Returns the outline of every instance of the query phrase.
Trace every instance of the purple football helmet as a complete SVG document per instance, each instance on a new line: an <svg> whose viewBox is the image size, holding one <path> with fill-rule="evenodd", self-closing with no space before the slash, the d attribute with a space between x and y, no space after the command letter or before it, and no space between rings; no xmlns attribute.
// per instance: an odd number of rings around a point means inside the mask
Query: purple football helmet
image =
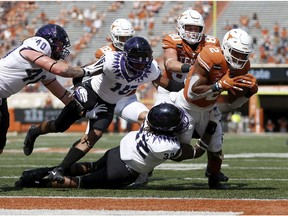
<svg viewBox="0 0 288 216"><path fill-rule="evenodd" d="M176 135L184 132L188 129L189 123L189 122L188 118L183 110L170 103L162 103L152 107L147 116L147 122L149 126L153 131L167 134L168 135Z"/></svg>
<svg viewBox="0 0 288 216"><path fill-rule="evenodd" d="M151 67L151 63L153 59L152 52L153 54L153 52L150 45L147 40L141 37L132 37L125 42L124 47L124 51L126 54L125 59L126 57L126 67L130 73L131 73L135 76L139 75L139 74L148 69Z"/></svg>
<svg viewBox="0 0 288 216"><path fill-rule="evenodd" d="M38 29L38 30L35 35L36 36L42 37L46 39L49 43L51 47L52 52L50 57L56 60L62 59L65 60L71 52L66 48L70 46L71 46L70 41L68 35L64 29L60 26L55 24L47 24Z"/></svg>

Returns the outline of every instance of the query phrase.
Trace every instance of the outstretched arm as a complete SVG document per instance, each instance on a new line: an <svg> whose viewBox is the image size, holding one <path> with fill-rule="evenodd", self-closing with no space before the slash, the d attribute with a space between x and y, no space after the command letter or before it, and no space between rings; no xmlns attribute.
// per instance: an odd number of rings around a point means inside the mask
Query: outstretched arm
<svg viewBox="0 0 288 216"><path fill-rule="evenodd" d="M169 48L164 50L164 64L166 68L166 70L175 72L176 73L188 73L191 66L192 65L186 64L184 64L179 61L178 60L177 52L176 50L172 48Z"/></svg>
<svg viewBox="0 0 288 216"><path fill-rule="evenodd" d="M31 62L37 65L41 68L54 74L64 77L80 77L84 75L84 70L80 67L74 67L70 66L66 63L63 61L57 61L42 53L34 50L28 49L23 49L20 54L26 59Z"/></svg>
<svg viewBox="0 0 288 216"><path fill-rule="evenodd" d="M210 143L212 136L214 133L216 129L217 125L217 123L213 122L216 120L212 119L214 120L210 120L207 125L204 133L201 138L197 140L196 145L193 146L189 144L185 143L181 143L181 148L179 151L179 152L172 160L179 162L183 160L198 158L202 156L206 151Z"/></svg>
<svg viewBox="0 0 288 216"><path fill-rule="evenodd" d="M47 89L55 96L60 100L66 105L73 100L73 97L72 97L70 92L63 87L58 81L56 78L55 80L43 81L42 82Z"/></svg>
<svg viewBox="0 0 288 216"><path fill-rule="evenodd" d="M184 83L182 83L172 80L169 79L160 75L157 79L153 81L153 84L155 87L160 86L171 92L177 92L184 88Z"/></svg>
<svg viewBox="0 0 288 216"><path fill-rule="evenodd" d="M89 76L96 73L98 69L98 68L93 67L96 65L94 63L90 65L83 68L81 67L68 65L66 62L62 61L57 61L42 53L34 50L28 49L23 49L20 54L26 59L31 62L37 65L41 68L54 74L57 75L64 77L69 77L73 78L85 76Z"/></svg>

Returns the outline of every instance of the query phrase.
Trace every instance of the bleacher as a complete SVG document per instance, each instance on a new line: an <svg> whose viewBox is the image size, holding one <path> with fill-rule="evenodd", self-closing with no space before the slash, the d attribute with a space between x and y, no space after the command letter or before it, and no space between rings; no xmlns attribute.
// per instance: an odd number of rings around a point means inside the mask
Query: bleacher
<svg viewBox="0 0 288 216"><path fill-rule="evenodd" d="M287 11L288 5L288 1L263 1L265 2L259 1L229 1L226 8L222 14L218 15L217 26L217 36L222 42L223 35L227 32L224 27L227 20L232 24L240 24L240 16L248 15L251 20L253 13L257 13L261 28L267 28L272 36L273 32L273 27L276 22L278 23L280 28L284 27L288 27ZM249 28L248 32L252 37L256 37L258 41L257 46L253 48L256 55L259 55L259 43L261 40L261 30L256 28ZM209 35L213 33L213 29L210 29Z"/></svg>
<svg viewBox="0 0 288 216"><path fill-rule="evenodd" d="M81 9L96 7L96 10L101 13L105 13L105 18L100 31L93 35L93 38L86 48L82 49L70 62L75 65L79 61L83 64L90 62L94 59L94 52L100 47L107 43L106 38L112 22L118 18L128 18L129 13L133 10L133 1L124 1L121 7L114 12L108 11L113 1L59 1L55 2L49 1L37 1L38 8L29 14L28 19L28 23L34 20L35 24L35 29L39 28L43 23L40 18L35 21L35 18L44 10L49 20L57 20L63 10L68 11L75 6ZM272 33L274 24L278 22L281 27L285 26L288 27L288 21L286 11L288 7L288 2L284 1L267 2L251 1L230 1L223 12L218 14L217 25L217 36L221 42L226 30L224 29L227 19L231 23L239 24L240 15L248 15L250 18L256 12L260 22L261 27L266 27ZM181 5L183 10L179 10L178 15L183 11L194 6L195 1L165 1L158 13L154 15L155 26L153 35L148 34L147 28L136 32L136 34L144 37L149 40L152 36L157 36L162 37L163 32L171 32L175 30L175 24L167 23L163 24L163 19L175 5ZM85 31L84 25L79 22L72 20L71 15L67 14L65 18L69 20L65 26L65 28L69 35L72 45L78 40L80 39ZM161 41L153 48L154 52L153 54L155 58L162 55ZM249 31L252 37L260 39L261 35L260 29L251 28ZM213 29L212 25L208 25L205 33L213 35ZM67 82L67 79L59 77L59 80L63 83ZM255 53L259 54L259 47L254 47ZM42 86L40 90L44 90ZM210 15L212 16L212 11Z"/></svg>
<svg viewBox="0 0 288 216"><path fill-rule="evenodd" d="M57 2L56 7L55 6L55 2L43 1L36 2L40 7L32 13L30 17L37 16L43 9L49 19L52 19L58 17L61 9L64 8L71 9L74 5L81 9L90 8L94 4L98 11L102 11L106 13L105 17L105 21L102 26L100 32L94 35L93 39L87 48L83 49L80 54L76 58L71 61L76 64L79 59L81 62L86 63L94 59L94 53L96 49L102 46L107 43L106 38L110 28L111 24L115 19L120 18L124 18L128 19L128 15L133 9L133 2L129 2L125 1L122 6L115 12L108 12L108 8L113 3L109 1L105 1L99 2L100 1L93 2L79 1ZM170 32L175 30L174 25L168 24L163 24L162 19L175 4L179 4L179 2L173 1L168 1L163 4L163 8L154 16L155 24L154 35L162 37L162 32ZM65 29L69 35L72 44L77 40L78 40L83 33L84 30L80 23L74 22L69 22L65 27ZM162 54L161 42L159 42L155 48L154 46L154 56L157 57ZM149 36L146 28L145 30L138 31L135 33L149 39ZM194 2L183 2L183 8L188 8L192 6ZM43 24L39 21L35 27L38 28Z"/></svg>

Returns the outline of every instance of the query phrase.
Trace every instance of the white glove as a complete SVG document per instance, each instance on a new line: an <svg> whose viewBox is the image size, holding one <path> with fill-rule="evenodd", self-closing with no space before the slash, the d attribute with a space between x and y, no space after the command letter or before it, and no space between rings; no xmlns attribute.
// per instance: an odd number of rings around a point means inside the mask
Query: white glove
<svg viewBox="0 0 288 216"><path fill-rule="evenodd" d="M222 115L217 106L213 107L209 112L209 120L214 122L217 123L221 121Z"/></svg>
<svg viewBox="0 0 288 216"><path fill-rule="evenodd" d="M76 88L73 94L75 98L76 97L77 98L79 102L83 102L83 103L87 102L88 98L88 94L87 90L84 87L80 86Z"/></svg>
<svg viewBox="0 0 288 216"><path fill-rule="evenodd" d="M97 118L97 114L101 112L107 112L107 108L108 109L105 104L102 104L98 105L98 102L97 102L92 110L86 112L86 113L85 117L91 119L95 119Z"/></svg>
<svg viewBox="0 0 288 216"><path fill-rule="evenodd" d="M84 72L84 76L91 76L100 74L102 70L104 61L105 60L104 57L101 57L97 62L86 66L82 68Z"/></svg>

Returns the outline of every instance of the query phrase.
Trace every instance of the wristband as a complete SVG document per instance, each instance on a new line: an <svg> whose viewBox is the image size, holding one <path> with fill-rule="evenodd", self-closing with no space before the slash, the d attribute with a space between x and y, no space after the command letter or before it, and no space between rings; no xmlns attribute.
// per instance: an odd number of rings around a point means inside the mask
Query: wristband
<svg viewBox="0 0 288 216"><path fill-rule="evenodd" d="M181 72L184 73L188 73L190 69L191 65L187 64L183 64L181 67Z"/></svg>
<svg viewBox="0 0 288 216"><path fill-rule="evenodd" d="M90 72L85 70L86 69L82 68L83 72L83 76L90 76Z"/></svg>

